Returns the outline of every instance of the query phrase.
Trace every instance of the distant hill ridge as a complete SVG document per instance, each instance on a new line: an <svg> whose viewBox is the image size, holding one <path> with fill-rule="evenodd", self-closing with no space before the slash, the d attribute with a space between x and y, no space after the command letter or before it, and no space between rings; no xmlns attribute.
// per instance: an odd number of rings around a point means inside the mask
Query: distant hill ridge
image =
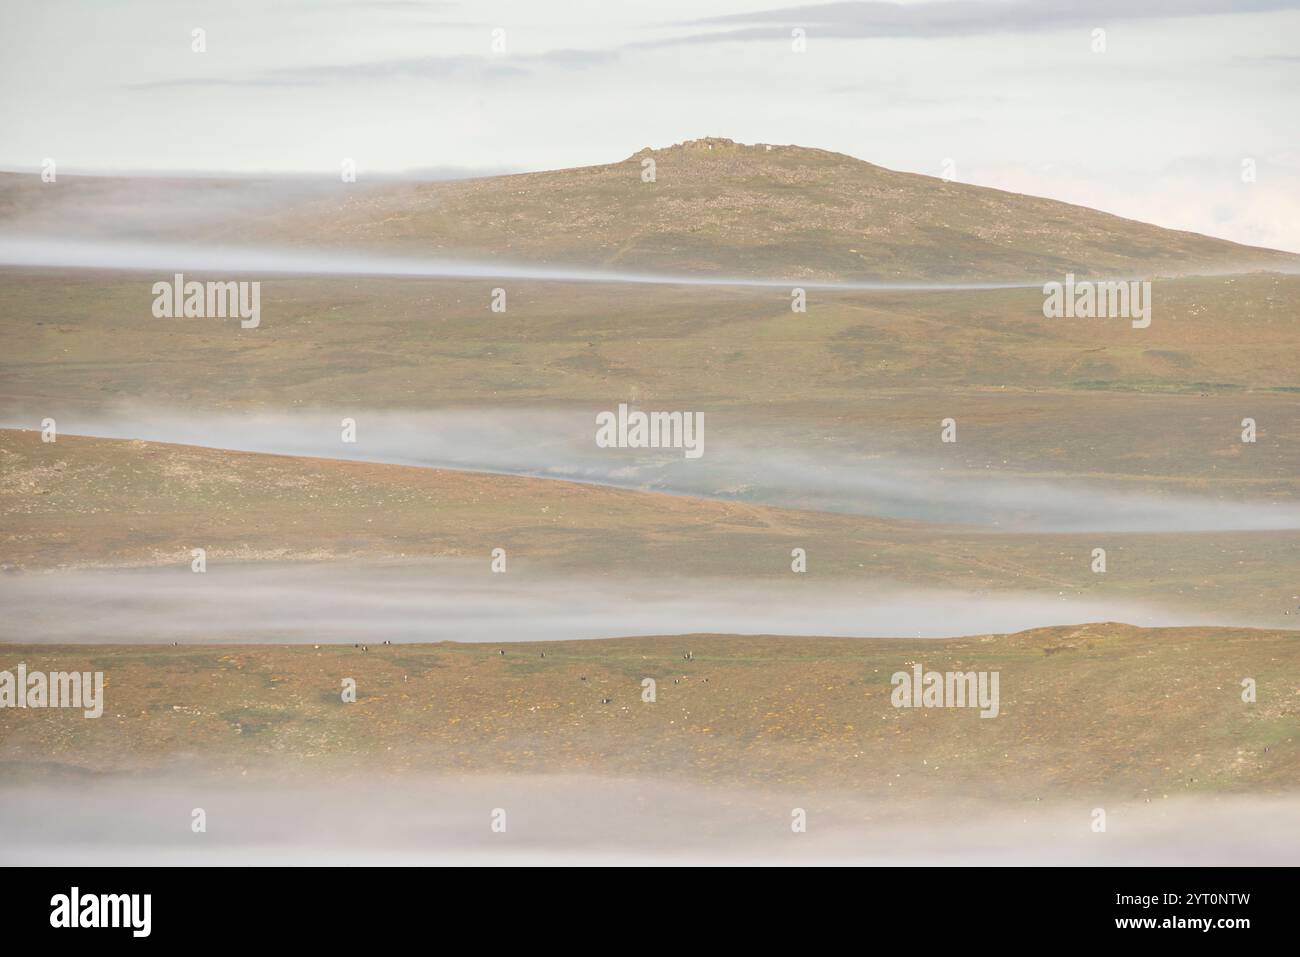
<svg viewBox="0 0 1300 957"><path fill-rule="evenodd" d="M799 146L743 143L709 136L657 149L646 147L618 163L453 181L316 183L308 190L263 184L251 199L233 183L156 181L156 192L170 204L180 189L208 190L207 206L239 210L223 221L200 223L185 240L325 246L418 256L485 259L643 271L794 280L969 281L1047 281L1071 272L1081 277L1165 276L1269 270L1300 272L1300 256L1145 224L1067 203L891 170L842 154ZM61 183L58 196L28 193L41 187L36 177L0 177L0 228L9 210L31 207L36 202L73 204L77 194ZM149 182L118 180L122 191L146 192ZM100 199L107 185L80 187Z"/></svg>
<svg viewBox="0 0 1300 957"><path fill-rule="evenodd" d="M1070 204L886 169L842 154L796 146L769 144L746 145L710 136L658 149L646 148L614 164L446 182L384 185L302 207L268 231L278 237L326 235L334 242L433 255L463 255L625 269L774 278L882 280L1037 280L1066 274L1114 276L1297 269L1300 256L1152 226Z"/></svg>

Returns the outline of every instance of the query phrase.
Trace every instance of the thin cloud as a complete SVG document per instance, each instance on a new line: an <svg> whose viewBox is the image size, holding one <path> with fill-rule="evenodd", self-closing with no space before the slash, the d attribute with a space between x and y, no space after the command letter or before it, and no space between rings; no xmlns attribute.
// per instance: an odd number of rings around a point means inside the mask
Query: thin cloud
<svg viewBox="0 0 1300 957"><path fill-rule="evenodd" d="M475 82L530 76L544 69L583 70L617 61L621 51L693 44L771 40L798 25L817 37L828 39L897 38L932 38L1038 32L1117 21L1260 13L1300 9L1300 0L1149 0L1145 4L1126 0L1096 0L1084 10L1071 0L947 0L907 5L873 0L869 2L843 2L780 8L687 21L682 26L725 28L704 33L633 42L611 49L558 49L535 54L491 56L469 55L417 57L285 68L247 77L191 78L133 83L131 89L218 87L266 88L323 85L335 82L410 79L430 80L465 79Z"/></svg>
<svg viewBox="0 0 1300 957"><path fill-rule="evenodd" d="M1098 0L1083 6L1072 0L1012 0L992 2L973 0L943 0L908 5L890 2L843 2L782 8L693 20L687 26L734 27L723 31L652 41L639 45L650 46L773 39L778 28L802 27L821 37L835 39L886 38L926 38L1038 32L1080 26L1097 26L1104 22L1261 13L1300 8L1298 0L1130 0Z"/></svg>
<svg viewBox="0 0 1300 957"><path fill-rule="evenodd" d="M297 80L265 78L226 79L224 78L188 78L182 79L151 81L128 84L128 88L137 90L158 89L211 88L221 87L240 88L293 88L314 85L304 80Z"/></svg>
<svg viewBox="0 0 1300 957"><path fill-rule="evenodd" d="M183 88L190 87L255 87L317 86L337 82L360 81L385 81L399 79L442 80L461 78L479 82L488 80L530 76L544 69L583 70L618 60L617 52L561 49L537 54L489 56L466 55L421 57L285 68L258 75L240 78L191 78L132 84L133 89Z"/></svg>

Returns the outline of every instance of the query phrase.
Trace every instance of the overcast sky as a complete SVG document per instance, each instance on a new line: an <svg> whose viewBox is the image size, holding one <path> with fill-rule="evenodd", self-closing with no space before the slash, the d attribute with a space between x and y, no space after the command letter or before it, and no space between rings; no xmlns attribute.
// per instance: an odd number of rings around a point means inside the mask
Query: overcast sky
<svg viewBox="0 0 1300 957"><path fill-rule="evenodd" d="M1063 199L1162 224L1300 252L1300 0L941 0L780 6L756 0L515 0L456 2L413 0L3 0L0 9L0 168L30 170L52 157L61 171L318 171L336 174L343 157L355 159L361 174L417 170L539 169L617 161L640 149L713 134L749 142L793 143L841 151L891 168L940 175L951 158L958 180ZM206 30L206 53L192 52L193 29ZM791 49L794 28L806 30L806 53ZM1242 182L1242 163L1254 161L1258 181ZM505 53L491 49L497 28L505 30ZM1093 52L1097 28L1105 30L1105 52Z"/></svg>

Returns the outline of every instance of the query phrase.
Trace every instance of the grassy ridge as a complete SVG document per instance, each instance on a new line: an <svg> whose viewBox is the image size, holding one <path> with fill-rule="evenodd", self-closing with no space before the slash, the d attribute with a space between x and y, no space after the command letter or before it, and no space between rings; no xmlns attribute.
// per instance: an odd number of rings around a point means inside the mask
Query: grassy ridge
<svg viewBox="0 0 1300 957"><path fill-rule="evenodd" d="M1300 277L1268 275L1172 280L1154 283L1152 326L1138 331L1124 319L1043 319L1040 289L883 293L810 291L807 314L791 312L789 290L412 279L262 278L262 327L243 331L232 320L155 320L150 312L154 274L7 272L0 324L8 348L2 362L5 394L82 394L103 400L142 394L212 403L359 401L395 408L469 401L599 401L637 389L642 397L716 403L820 403L833 410L867 393L961 389L1214 395L1267 391L1296 397L1300 340L1292 315L1300 298ZM490 289L507 287L508 312L489 312Z"/></svg>
<svg viewBox="0 0 1300 957"><path fill-rule="evenodd" d="M280 773L468 771L575 772L851 790L865 797L901 796L916 800L954 794L1026 800L1056 796L1158 800L1187 793L1284 791L1300 780L1300 646L1294 633L1214 629L1144 630L1111 623L939 641L689 636L527 644L372 646L366 653L350 647L0 647L0 666L47 670L102 670L107 679L105 716L95 721L67 711L0 711L0 774L140 772L169 767ZM1001 714L992 720L965 709L896 709L890 705L890 675L918 660L928 670L999 670ZM358 700L346 705L339 695L345 678L357 680ZM1258 702L1241 702L1242 678L1257 680ZM645 676L658 682L653 705L640 700Z"/></svg>

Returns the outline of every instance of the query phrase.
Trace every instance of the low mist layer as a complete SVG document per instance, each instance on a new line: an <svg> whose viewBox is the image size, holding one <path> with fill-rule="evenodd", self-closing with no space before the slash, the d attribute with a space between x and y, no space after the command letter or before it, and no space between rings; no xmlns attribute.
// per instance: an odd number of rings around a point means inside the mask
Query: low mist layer
<svg viewBox="0 0 1300 957"><path fill-rule="evenodd" d="M1240 624L1232 612L1215 615L1104 597L975 592L917 588L877 578L826 584L810 581L748 583L734 579L559 577L519 571L493 575L486 560L477 563L449 561L425 564L212 564L204 574L194 574L189 567L74 571L0 577L0 602L7 610L0 627L0 641L23 643L193 643L531 641L690 633L945 637L957 634L1006 633L1067 622L1122 621L1145 626Z"/></svg>
<svg viewBox="0 0 1300 957"><path fill-rule="evenodd" d="M1170 532L1300 530L1300 504L1293 502L1232 502L1188 495L1155 495L1094 481L1018 477L1014 470L974 472L951 469L936 458L926 460L875 451L870 436L846 436L832 449L824 436L773 435L765 446L763 433L723 416L704 413L703 456L688 460L681 449L600 449L596 444L596 411L492 410L449 410L426 412L358 412L356 442L342 442L339 417L323 413L181 414L135 406L116 413L60 412L60 430L72 434L176 443L235 450L514 474L783 506L1019 531ZM4 427L33 428L40 417L23 419L10 410Z"/></svg>
<svg viewBox="0 0 1300 957"><path fill-rule="evenodd" d="M377 784L345 779L324 786L276 786L167 774L160 778L86 780L76 787L0 786L0 862L7 866L378 864L654 865L658 864L1091 865L1286 865L1300 855L1300 801L1293 797L1183 798L1108 806L1106 832L1092 832L1094 803L1083 795L1074 802L1049 805L960 801L939 806L896 799L884 804L826 791L706 788L671 781L562 776L413 777ZM796 808L806 814L806 832L791 830ZM205 832L191 831L195 808L204 812ZM506 830L493 832L494 812Z"/></svg>
<svg viewBox="0 0 1300 957"><path fill-rule="evenodd" d="M632 283L648 285L788 287L792 286L863 291L900 291L975 290L1042 286L1042 281L1028 277L1017 282L823 281L781 277L702 276L677 273L555 266L503 260L401 256L293 248L197 245L0 235L0 265L67 269L164 270L266 274L512 279L588 283Z"/></svg>

